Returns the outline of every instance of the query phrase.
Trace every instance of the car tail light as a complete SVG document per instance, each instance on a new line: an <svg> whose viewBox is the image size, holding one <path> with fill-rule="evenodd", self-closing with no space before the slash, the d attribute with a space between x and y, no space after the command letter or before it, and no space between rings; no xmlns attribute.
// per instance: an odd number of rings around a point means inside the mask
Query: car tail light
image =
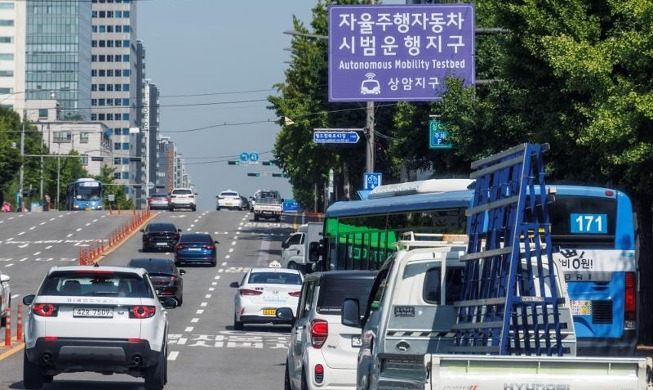
<svg viewBox="0 0 653 390"><path fill-rule="evenodd" d="M130 343L139 343L146 342L148 341L140 338L129 338L126 340Z"/></svg>
<svg viewBox="0 0 653 390"><path fill-rule="evenodd" d="M170 279L170 283L174 284L175 283L177 282L177 277L175 276L171 276Z"/></svg>
<svg viewBox="0 0 653 390"><path fill-rule="evenodd" d="M324 320L313 320L310 325L311 337L311 343L314 348L319 349L324 345L328 336L328 322Z"/></svg>
<svg viewBox="0 0 653 390"><path fill-rule="evenodd" d="M132 318L142 319L149 318L154 316L156 312L156 306L136 305L131 307L129 313L129 317Z"/></svg>
<svg viewBox="0 0 653 390"><path fill-rule="evenodd" d="M56 317L58 312L58 306L50 303L40 303L32 305L32 310L36 315L46 317Z"/></svg>
<svg viewBox="0 0 653 390"><path fill-rule="evenodd" d="M258 290L248 289L242 288L244 289L239 289L239 294L242 296L248 296L261 295L262 293L262 291Z"/></svg>
<svg viewBox="0 0 653 390"><path fill-rule="evenodd" d="M287 293L291 296L295 297L299 297L301 293L301 291L295 291Z"/></svg>
<svg viewBox="0 0 653 390"><path fill-rule="evenodd" d="M202 246L206 249L212 250L215 250L215 245L210 244L208 245L204 245Z"/></svg>
<svg viewBox="0 0 653 390"><path fill-rule="evenodd" d="M43 337L43 340L47 342L55 342L59 339L58 338L57 336L47 336Z"/></svg>
<svg viewBox="0 0 653 390"><path fill-rule="evenodd" d="M183 244L178 244L176 247L177 250L185 249L187 246Z"/></svg>
<svg viewBox="0 0 653 390"><path fill-rule="evenodd" d="M323 365L319 364L316 364L314 368L314 378L317 383L322 383L324 378L324 369Z"/></svg>
<svg viewBox="0 0 653 390"><path fill-rule="evenodd" d="M637 304L636 298L637 294L636 289L636 276L634 272L625 272L625 320L632 322L632 326L626 326L629 327L635 327Z"/></svg>

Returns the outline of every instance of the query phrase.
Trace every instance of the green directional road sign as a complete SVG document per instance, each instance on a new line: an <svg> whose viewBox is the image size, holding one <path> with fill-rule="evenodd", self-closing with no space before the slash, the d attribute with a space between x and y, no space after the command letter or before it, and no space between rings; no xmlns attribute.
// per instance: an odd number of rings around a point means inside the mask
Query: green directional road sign
<svg viewBox="0 0 653 390"><path fill-rule="evenodd" d="M429 149L452 149L452 144L447 142L448 132L443 129L441 122L437 119L433 119L429 121Z"/></svg>

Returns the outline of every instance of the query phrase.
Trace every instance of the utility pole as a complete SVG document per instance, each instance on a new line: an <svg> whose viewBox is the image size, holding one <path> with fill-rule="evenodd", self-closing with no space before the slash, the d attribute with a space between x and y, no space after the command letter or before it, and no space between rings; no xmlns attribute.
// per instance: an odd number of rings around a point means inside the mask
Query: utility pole
<svg viewBox="0 0 653 390"><path fill-rule="evenodd" d="M366 172L370 173L374 172L375 160L375 132L374 128L375 124L374 109L374 101L367 101L366 120ZM370 0L370 4L374 5L374 0Z"/></svg>
<svg viewBox="0 0 653 390"><path fill-rule="evenodd" d="M23 194L24 180L24 157L25 131L26 111L27 110L23 109L23 115L21 135L20 144L20 149L21 161L19 177L19 190L21 203L16 206L22 211Z"/></svg>

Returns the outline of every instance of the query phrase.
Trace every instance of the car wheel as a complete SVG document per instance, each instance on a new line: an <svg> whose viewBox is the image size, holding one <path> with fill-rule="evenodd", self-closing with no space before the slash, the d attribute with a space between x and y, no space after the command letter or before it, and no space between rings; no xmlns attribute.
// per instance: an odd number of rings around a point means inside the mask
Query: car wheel
<svg viewBox="0 0 653 390"><path fill-rule="evenodd" d="M302 372L301 385L301 386L300 390L308 390L308 387L305 372Z"/></svg>
<svg viewBox="0 0 653 390"><path fill-rule="evenodd" d="M236 330L243 330L244 325L243 322L237 321L237 318L235 312L234 315L233 328Z"/></svg>
<svg viewBox="0 0 653 390"><path fill-rule="evenodd" d="M41 389L43 385L44 381L44 377L41 372L39 365L31 363L28 359L25 351L24 355L23 374L23 386L27 389Z"/></svg>
<svg viewBox="0 0 653 390"><path fill-rule="evenodd" d="M286 361L286 365L284 383L284 390L293 390L292 387L290 380L288 364L288 361Z"/></svg>
<svg viewBox="0 0 653 390"><path fill-rule="evenodd" d="M52 383L54 379L54 376L52 375L44 375L43 377L44 383Z"/></svg>
<svg viewBox="0 0 653 390"><path fill-rule="evenodd" d="M183 303L183 298L181 295L177 300L178 304L176 305L181 306Z"/></svg>
<svg viewBox="0 0 653 390"><path fill-rule="evenodd" d="M255 215L254 217L254 221L259 221L259 216Z"/></svg>
<svg viewBox="0 0 653 390"><path fill-rule="evenodd" d="M287 266L288 269L296 270L298 269L298 265L294 262L289 262Z"/></svg>
<svg viewBox="0 0 653 390"><path fill-rule="evenodd" d="M160 390L164 388L165 382L165 375L167 360L166 358L165 347L162 351L159 361L155 366L145 368L145 388L148 390Z"/></svg>

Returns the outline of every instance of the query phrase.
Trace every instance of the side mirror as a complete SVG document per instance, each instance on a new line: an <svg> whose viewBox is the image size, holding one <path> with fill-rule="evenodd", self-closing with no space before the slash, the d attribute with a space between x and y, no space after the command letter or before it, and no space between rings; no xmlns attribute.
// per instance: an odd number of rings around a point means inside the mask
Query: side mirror
<svg viewBox="0 0 653 390"><path fill-rule="evenodd" d="M179 274L181 275L185 275L186 273L187 272L183 269L179 269Z"/></svg>
<svg viewBox="0 0 653 390"><path fill-rule="evenodd" d="M35 298L35 294L32 294L24 296L23 300L23 304L27 306L30 306L33 302Z"/></svg>
<svg viewBox="0 0 653 390"><path fill-rule="evenodd" d="M286 307L282 307L284 308L278 308L276 311L276 317L279 319L286 321L291 321L294 317L291 309Z"/></svg>
<svg viewBox="0 0 653 390"><path fill-rule="evenodd" d="M313 262L317 262L318 261L320 257L321 247L319 242L310 242L309 245L309 261Z"/></svg>
<svg viewBox="0 0 653 390"><path fill-rule="evenodd" d="M239 282L235 281L229 284L229 287L234 288L239 288Z"/></svg>
<svg viewBox="0 0 653 390"><path fill-rule="evenodd" d="M218 240L215 240L214 242L215 244L219 244Z"/></svg>
<svg viewBox="0 0 653 390"><path fill-rule="evenodd" d="M145 229L140 229L140 232L144 233L145 231Z"/></svg>
<svg viewBox="0 0 653 390"><path fill-rule="evenodd" d="M182 231L183 230L178 228L177 231L177 232L181 233Z"/></svg>
<svg viewBox="0 0 653 390"><path fill-rule="evenodd" d="M3 274L0 274L0 282L8 282L12 279L7 275Z"/></svg>
<svg viewBox="0 0 653 390"><path fill-rule="evenodd" d="M341 320L342 324L346 326L358 328L362 328L361 324L360 311L360 305L357 299L346 298L343 303L343 306L341 316Z"/></svg>
<svg viewBox="0 0 653 390"><path fill-rule="evenodd" d="M178 301L175 299L170 297L166 297L162 302L162 305L167 309L173 309L177 307L178 305Z"/></svg>
<svg viewBox="0 0 653 390"><path fill-rule="evenodd" d="M289 243L288 245L287 241L285 241L281 243L282 250L283 249L287 249L289 247Z"/></svg>

